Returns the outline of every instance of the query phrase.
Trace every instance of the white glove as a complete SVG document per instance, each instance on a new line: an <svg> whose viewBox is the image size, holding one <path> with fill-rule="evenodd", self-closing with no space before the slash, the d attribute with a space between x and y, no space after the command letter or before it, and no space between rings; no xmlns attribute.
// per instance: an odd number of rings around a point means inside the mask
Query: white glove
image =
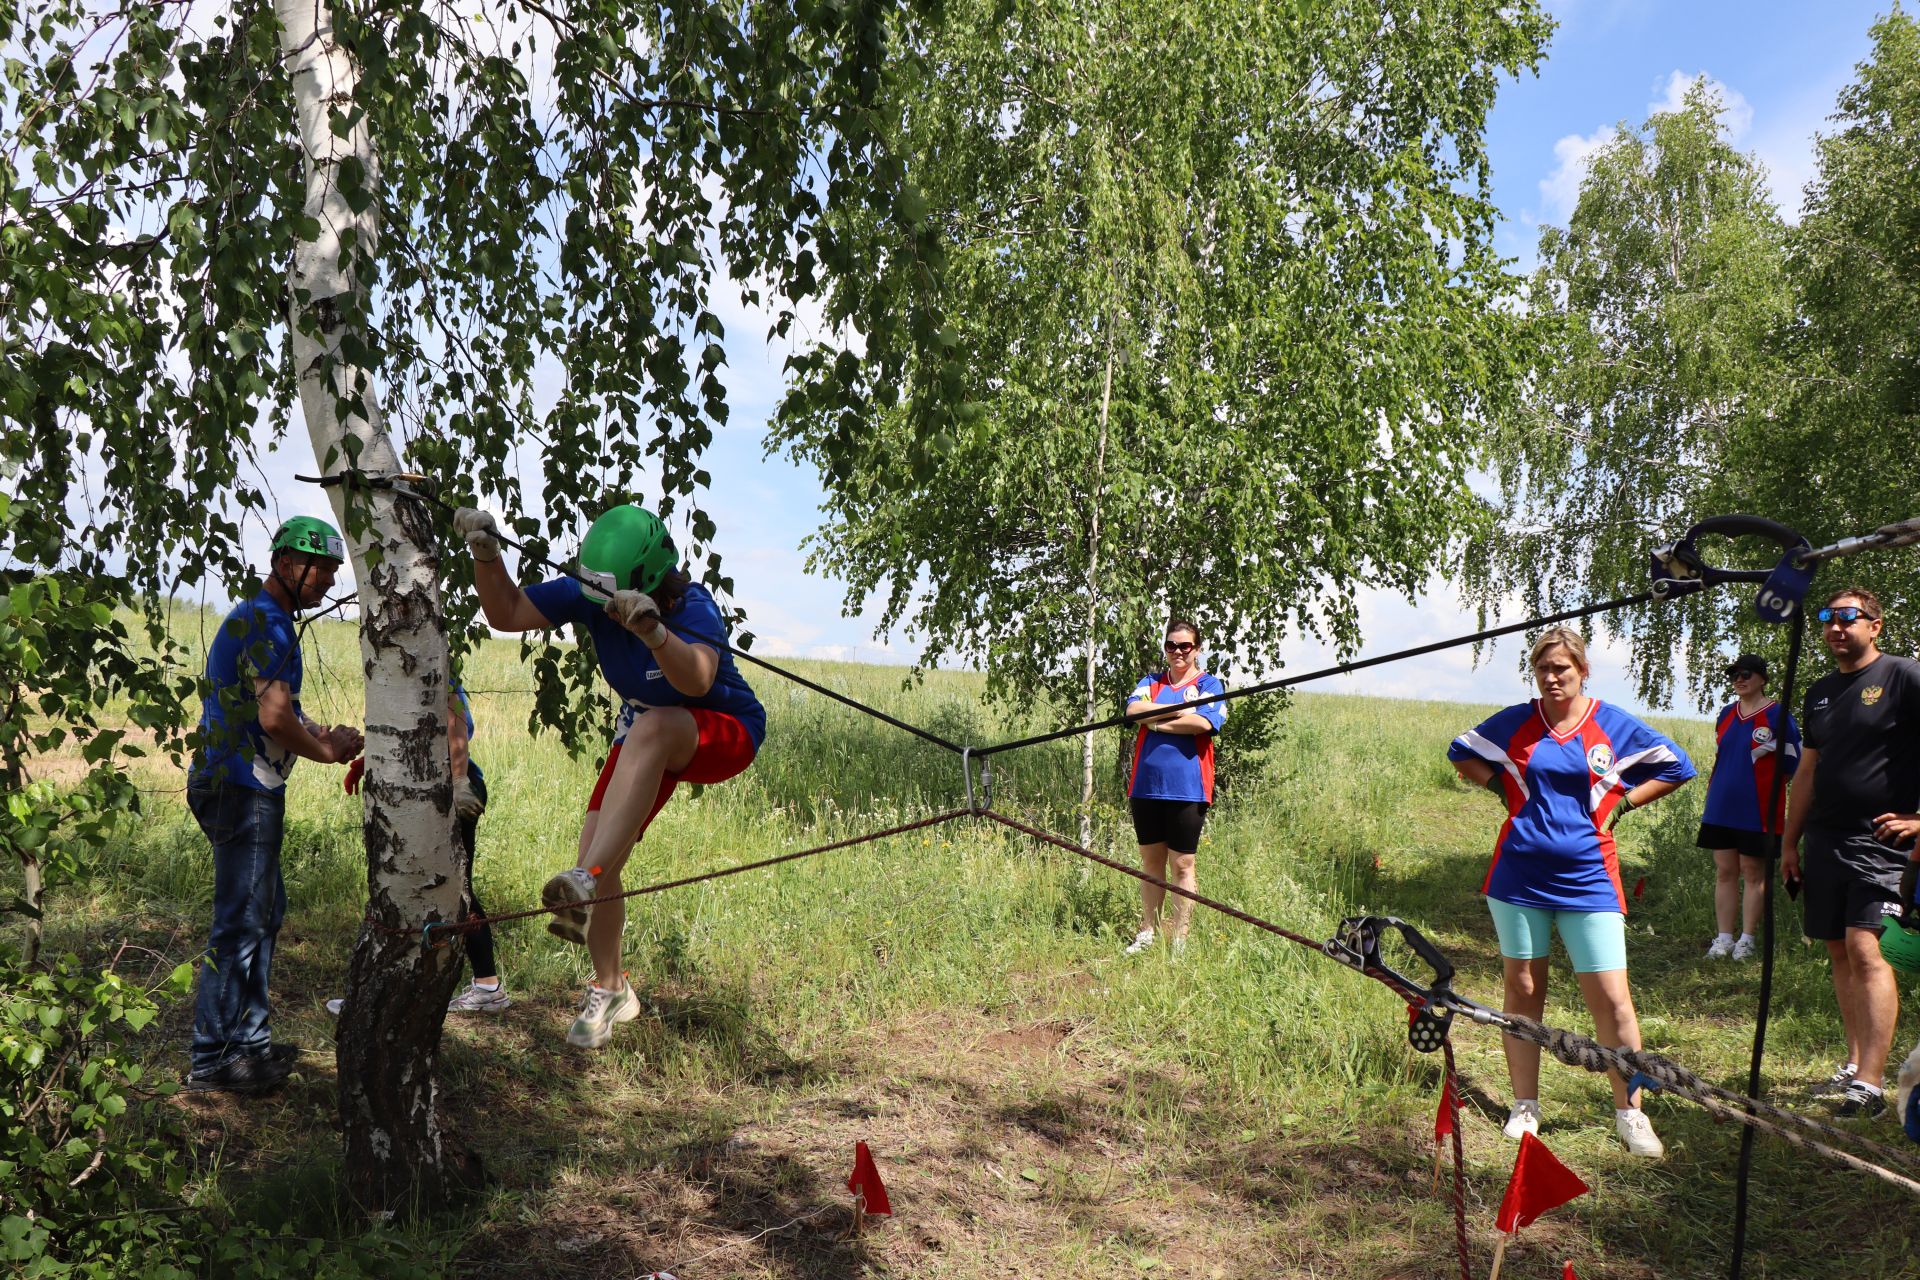
<svg viewBox="0 0 1920 1280"><path fill-rule="evenodd" d="M660 620L658 607L649 595L635 590L623 589L614 592L607 607L608 613L623 626L637 635L652 649L665 643L668 633Z"/></svg>
<svg viewBox="0 0 1920 1280"><path fill-rule="evenodd" d="M494 516L490 513L472 508L462 507L457 509L453 517L453 528L465 541L474 560L484 562L496 561L500 555L499 531Z"/></svg>
<svg viewBox="0 0 1920 1280"><path fill-rule="evenodd" d="M485 804L467 777L461 777L454 780L453 795L453 808L456 815L463 819L476 819L485 811Z"/></svg>

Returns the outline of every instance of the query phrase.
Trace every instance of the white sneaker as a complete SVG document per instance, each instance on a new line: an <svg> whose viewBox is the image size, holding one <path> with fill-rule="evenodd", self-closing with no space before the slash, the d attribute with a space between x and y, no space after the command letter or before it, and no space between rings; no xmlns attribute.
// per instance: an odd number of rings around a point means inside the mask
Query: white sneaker
<svg viewBox="0 0 1920 1280"><path fill-rule="evenodd" d="M1143 929L1136 934L1131 942L1124 950L1123 954L1131 956L1139 954L1150 948L1155 940L1155 932L1151 929Z"/></svg>
<svg viewBox="0 0 1920 1280"><path fill-rule="evenodd" d="M1747 961L1756 957L1758 953L1758 945L1756 940L1750 937L1743 936L1735 944L1731 952L1731 958L1735 961Z"/></svg>
<svg viewBox="0 0 1920 1280"><path fill-rule="evenodd" d="M1514 1102L1507 1120L1503 1127L1503 1133L1509 1138L1517 1141L1525 1134L1531 1133L1537 1135L1540 1122L1540 1112L1537 1100L1523 1100Z"/></svg>
<svg viewBox="0 0 1920 1280"><path fill-rule="evenodd" d="M1647 1116L1637 1108L1616 1115L1616 1131L1630 1154L1647 1158L1658 1159L1664 1155L1664 1145L1655 1133Z"/></svg>
<svg viewBox="0 0 1920 1280"><path fill-rule="evenodd" d="M565 941L581 945L586 945L591 908L579 905L595 897L596 876L585 868L575 867L557 874L548 880L542 890L542 904L555 912L547 927L549 932Z"/></svg>
<svg viewBox="0 0 1920 1280"><path fill-rule="evenodd" d="M566 1043L583 1048L597 1048L607 1043L611 1036L614 1023L632 1021L640 1014L640 1004L629 983L623 979L621 990L615 992L590 984L583 1008L566 1035Z"/></svg>
<svg viewBox="0 0 1920 1280"><path fill-rule="evenodd" d="M1707 959L1726 959L1732 957L1735 951L1735 940L1729 935L1720 935L1714 940L1705 953Z"/></svg>
<svg viewBox="0 0 1920 1280"><path fill-rule="evenodd" d="M330 998L325 1003L325 1009L331 1015L337 1017L341 1015L344 1007L344 998Z"/></svg>
<svg viewBox="0 0 1920 1280"><path fill-rule="evenodd" d="M484 987L470 982L467 988L449 1001L448 1012L467 1013L499 1013L511 1006L511 1000L505 991L503 983L492 987Z"/></svg>

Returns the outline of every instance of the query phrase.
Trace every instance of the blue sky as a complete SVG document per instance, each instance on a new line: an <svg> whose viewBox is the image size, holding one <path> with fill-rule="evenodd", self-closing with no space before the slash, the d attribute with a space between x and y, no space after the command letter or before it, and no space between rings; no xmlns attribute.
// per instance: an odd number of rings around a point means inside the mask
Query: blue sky
<svg viewBox="0 0 1920 1280"><path fill-rule="evenodd" d="M1772 173L1774 192L1790 218L1797 213L1801 188L1813 174L1813 138L1869 48L1868 27L1885 4L1668 0L1559 0L1548 5L1560 24L1539 73L1506 85L1489 122L1488 143L1501 222L1496 245L1524 267L1531 264L1540 225L1565 222L1585 157L1620 121L1635 125L1703 73L1720 83L1736 145L1756 152ZM765 421L780 393L779 366L787 351L763 345L764 320L736 308L728 313L732 423L718 434L705 466L715 479L708 505L720 528L718 543L759 639L756 652L897 662L913 661L917 650L904 635L874 637L877 611L841 617L842 584L805 572L801 542L819 523L820 488L812 472L763 455ZM1511 640L1475 668L1465 650L1325 682L1321 689L1503 703L1525 696ZM1364 654L1410 646L1473 629L1473 620L1443 583L1415 602L1376 592L1363 598ZM1632 705L1621 653L1604 646L1595 649L1594 693ZM1290 670L1322 665L1333 656L1308 638L1286 651ZM319 508L313 494L288 492L277 482L293 465L269 465L284 512ZM279 458L306 463L304 433L297 431Z"/></svg>

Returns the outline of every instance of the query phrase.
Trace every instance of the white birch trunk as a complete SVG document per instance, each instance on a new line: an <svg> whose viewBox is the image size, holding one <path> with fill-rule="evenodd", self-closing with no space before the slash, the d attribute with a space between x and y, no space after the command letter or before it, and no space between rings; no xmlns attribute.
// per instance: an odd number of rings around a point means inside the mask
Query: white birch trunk
<svg viewBox="0 0 1920 1280"><path fill-rule="evenodd" d="M1087 610L1085 630L1085 722L1098 719L1097 658L1098 579L1101 519L1101 502L1114 358L1111 332L1109 337L1099 421L1099 430L1092 496L1087 577ZM1082 734L1083 791L1080 807L1079 837L1081 846L1090 848L1093 836L1093 806L1095 783L1095 734Z"/></svg>
<svg viewBox="0 0 1920 1280"><path fill-rule="evenodd" d="M352 958L338 1042L339 1097L350 1195L366 1210L406 1212L444 1202L463 1165L443 1145L435 1108L435 1065L446 1004L459 967L458 943L425 951L419 933L424 922L464 918L463 881L454 833L445 724L448 666L430 511L389 491L334 487L327 490L351 548L359 594L366 706L365 832L371 925L363 927ZM401 468L382 421L370 375L341 355L345 337L365 337L368 297L357 264L370 256L379 233L376 201L356 213L338 180L343 165L358 163L367 195L377 190L377 157L364 120L342 136L331 127L334 113L349 113L359 72L349 50L336 41L328 0L275 0L305 163L304 214L318 226L317 239L297 241L291 271L290 332L304 418L323 473L393 474Z"/></svg>

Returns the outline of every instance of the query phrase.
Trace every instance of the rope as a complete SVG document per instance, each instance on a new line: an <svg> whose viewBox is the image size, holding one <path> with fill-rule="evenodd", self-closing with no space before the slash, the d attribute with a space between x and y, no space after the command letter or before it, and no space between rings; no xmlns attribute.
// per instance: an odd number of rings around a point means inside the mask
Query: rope
<svg viewBox="0 0 1920 1280"><path fill-rule="evenodd" d="M1294 676L1272 680L1181 704L1183 711L1292 687L1393 662L1400 661L1543 626L1570 621L1654 601L1658 598L1650 591L1426 644L1358 661L1343 663ZM1121 725L1128 721L1126 714L974 749L972 755L977 758Z"/></svg>
<svg viewBox="0 0 1920 1280"><path fill-rule="evenodd" d="M1458 1076L1450 1035L1442 1041L1445 1070L1445 1087L1443 1092L1449 1103L1453 1173L1453 1202L1457 1251L1460 1265L1461 1280L1472 1280L1469 1242L1466 1219L1464 1158Z"/></svg>

